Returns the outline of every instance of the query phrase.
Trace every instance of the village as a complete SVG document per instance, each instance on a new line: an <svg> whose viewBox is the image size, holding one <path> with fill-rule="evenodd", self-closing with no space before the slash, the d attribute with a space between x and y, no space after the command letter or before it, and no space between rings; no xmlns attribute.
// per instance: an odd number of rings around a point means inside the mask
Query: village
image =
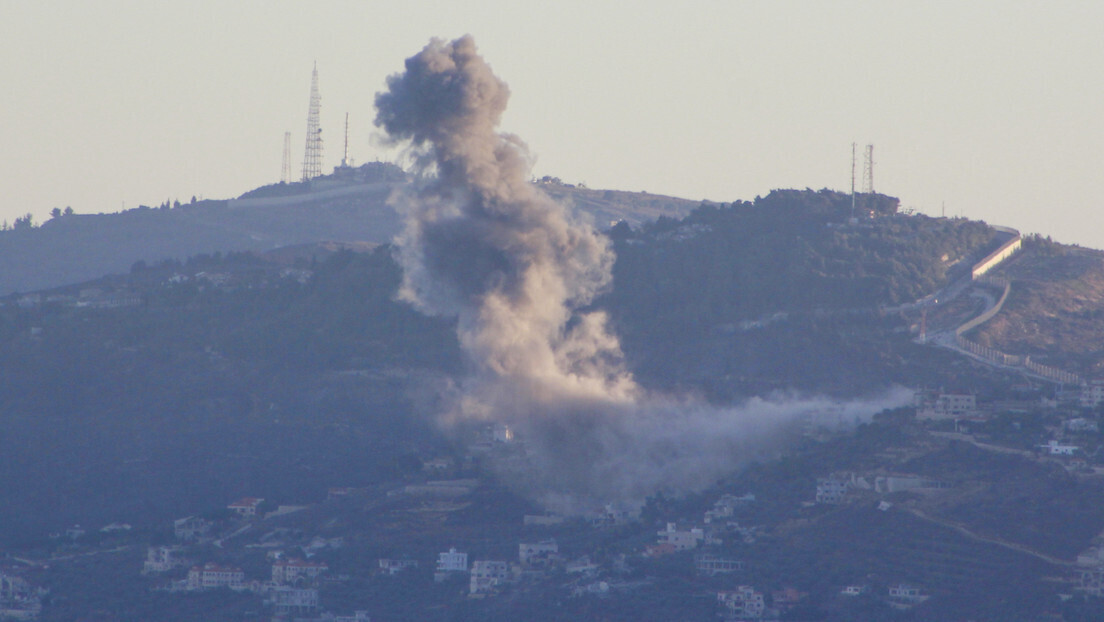
<svg viewBox="0 0 1104 622"><path fill-rule="evenodd" d="M1104 473L1099 408L1104 392L1097 383L1039 398L980 403L973 394L917 391L915 405L883 420L881 427L907 425L921 435L907 447L885 447L871 469L826 468L793 494L772 500L769 489L714 487L715 495L691 495L693 502L649 500L643 507L610 503L581 516L560 516L526 506L503 512L479 504L496 501L503 493L478 464L497 452L524 453L524 440L503 424L488 425L460 457L441 456L424 459L420 473L375 489L331 487L319 503L280 504L258 497L242 497L218 509L183 517L157 529L145 531L120 522L89 530L76 526L51 536L52 550L32 553L9 551L0 572L0 618L36 620L55 594L42 577L46 568L92 557L130 558L130 574L141 577L145 591L182 598L201 593L232 593L254 605L252 613L277 622L368 622L376 609L349 587L366 582L405 581L408 587L437 585L444 600L482 601L512 594L554 594L567 599L617 599L652 590L675 575L693 577L697 597L710 596L715 616L728 620L780 620L810 597L810 586L776 576L765 582L756 568L765 547L779 547L780 532L848 507L869 507L882 515L915 517L1002 547L1045 558L1047 554L933 515L931 500L971 485L968 481L896 470L907 456L950 445L967 444L983 452L1059 467L1075 478L1097 481ZM940 589L900 577L859 574L832 587L835 601L872 600L903 612L940 596ZM1072 559L1052 559L1061 571L1058 599L1084 595L1104 598L1104 538ZM854 431L810 423L801 430L804 442L826 447L854 436ZM360 555L368 551L388 552L367 558Z"/></svg>

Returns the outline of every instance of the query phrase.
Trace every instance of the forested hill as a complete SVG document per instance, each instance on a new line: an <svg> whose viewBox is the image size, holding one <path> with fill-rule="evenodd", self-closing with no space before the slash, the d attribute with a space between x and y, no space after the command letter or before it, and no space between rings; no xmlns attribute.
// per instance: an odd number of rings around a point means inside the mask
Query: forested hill
<svg viewBox="0 0 1104 622"><path fill-rule="evenodd" d="M617 253L613 289L596 304L608 309L634 371L647 382L713 392L721 399L772 389L799 388L851 394L892 381L913 385L925 371L897 363L926 356L909 350L907 334L888 340L884 331L908 331L912 321L893 309L933 294L960 275L968 275L970 266L1001 243L1000 235L983 222L897 214L897 199L882 195L859 195L853 218L850 195L831 191L785 190L748 202L701 206L683 220L664 218L635 229L623 223L610 231Z"/></svg>
<svg viewBox="0 0 1104 622"><path fill-rule="evenodd" d="M229 499L248 494L283 500L313 499L335 481L360 486L397 473L440 450L430 428L414 414L426 410L424 385L463 375L464 364L450 318L427 318L394 299L400 272L385 244L365 253L310 250L276 254L235 253L132 265L130 272L34 296L12 295L0 300L0 458L6 476L0 487L0 531L8 539L34 536L69 525L123 520L145 524L219 507ZM595 304L608 310L633 372L646 386L686 388L721 403L778 389L855 394L894 383L941 385L963 377L946 354L912 344L906 319L874 313L880 307L930 294L947 281L955 266L987 252L993 231L982 223L895 214L895 198L864 196L859 217L850 225L850 196L827 191L779 191L750 203L703 205L683 219L666 218L635 227L623 222L611 230L618 255L612 289Z"/></svg>

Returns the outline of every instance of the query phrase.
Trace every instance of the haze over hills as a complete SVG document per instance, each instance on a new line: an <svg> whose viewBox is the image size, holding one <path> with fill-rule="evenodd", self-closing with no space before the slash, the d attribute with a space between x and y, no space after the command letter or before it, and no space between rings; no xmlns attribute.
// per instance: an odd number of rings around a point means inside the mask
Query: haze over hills
<svg viewBox="0 0 1104 622"><path fill-rule="evenodd" d="M304 183L271 185L252 190L235 199L164 204L161 208L144 206L112 214L74 214L54 217L37 227L22 227L0 232L0 295L18 291L25 292L78 283L112 273L127 272L136 261L152 263L166 259L182 259L202 253L245 251L267 251L286 246L326 241L388 243L401 227L400 218L387 201L394 189L407 182L407 175L393 165L372 162L356 168L338 169L332 174ZM571 203L592 216L600 227L622 219L633 225L662 216L682 217L698 203L686 200L641 193L587 190L548 179L542 185L557 199Z"/></svg>
<svg viewBox="0 0 1104 622"><path fill-rule="evenodd" d="M458 340L455 316L428 317L395 299L402 275L390 245L307 245L263 253L237 252L134 264L113 275L37 297L10 295L0 310L0 546L33 564L23 575L54 590L42 607L42 620L72 620L94 606L111 619L242 619L265 604L247 591L180 595L151 590L160 579L138 573L147 545L174 542L170 521L196 513L214 522L222 540L185 546L194 559L244 567L253 579L269 571L263 555L277 539L291 556L315 538L344 541L344 548L311 550L343 578L317 586L328 610L368 608L378 620L444 620L442 611L458 611L459 619L596 617L639 620L685 616L716 618L715 593L739 584L799 588L809 611L826 620L950 619L965 610L978 620L1035 619L1057 602L1055 575L1063 577L1104 525L1104 488L1094 476L1069 471L1030 452L1064 410L1025 413L994 405L990 421L969 421L978 438L955 433L949 422L918 423L909 407L879 415L850 434L808 425L773 439L750 465L735 460L719 481L703 481L701 493L666 488L648 497L641 522L598 531L579 518L554 527L522 526L522 516L544 511L503 469L528 470L526 443L485 447L478 427L441 428L438 409L472 367ZM744 202L698 206L683 216L619 223L607 232L616 255L612 284L586 308L606 313L636 382L649 392L696 397L724 409L750 404L773 418L799 402L842 419L841 403L896 385L969 393L985 404L1019 398L1017 410L1058 395L1035 377L918 342L922 312L1008 236L983 223L900 214L893 196L859 195L860 218L850 221L851 196L833 191L789 190ZM602 569L619 559L632 570L600 575L625 593L565 598L561 583L577 581L559 570L481 601L458 597L455 584L433 584L431 556L457 545L489 559L512 558L519 540L553 538L572 556L588 555ZM1002 274L1029 295L1026 305L1009 302L1009 318L1027 318L1049 304L1082 299L1052 337L1074 326L1099 297L1077 283L1098 270L1084 251L1029 238ZM739 576L703 576L694 571L698 549L650 557L640 553L665 524L700 517L718 497L750 494L756 501L716 526L708 553L747 564ZM950 487L940 493L856 491L841 505L811 505L818 481L834 473L918 474ZM884 587L911 580L933 596L909 618L873 596L841 601L839 590L857 580ZM483 487L452 502L406 494L445 474L423 471L431 463ZM239 496L262 496L273 505L308 506L301 513L235 523L222 508ZM425 570L397 580L377 570L377 557L419 558ZM641 195L551 187L578 202L620 199L629 214ZM978 300L966 294L939 306L952 324L979 313ZM74 523L93 529L125 521L133 532L48 539ZM183 218L190 206L101 218ZM336 201L321 209L332 223L364 213ZM242 200L282 200L290 188L261 188ZM201 212L223 224L235 208L211 205ZM1062 290L1031 291L1049 275L1061 275ZM334 486L358 488L346 501L325 501ZM98 221L65 215L41 230ZM1015 592L1008 600L985 598L995 589ZM1098 432L1068 437L1089 446ZM1042 322L1036 347L1052 342ZM302 217L289 207L282 227ZM1015 345L994 333L992 345Z"/></svg>

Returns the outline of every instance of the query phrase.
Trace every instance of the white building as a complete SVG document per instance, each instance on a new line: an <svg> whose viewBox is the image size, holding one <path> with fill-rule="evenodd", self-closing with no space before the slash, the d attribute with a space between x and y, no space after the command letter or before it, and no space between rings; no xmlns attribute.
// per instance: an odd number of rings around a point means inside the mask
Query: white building
<svg viewBox="0 0 1104 622"><path fill-rule="evenodd" d="M735 590L718 592L717 597L718 603L724 608L729 616L741 619L756 619L761 618L765 610L765 599L762 593L755 591L752 586L738 586Z"/></svg>
<svg viewBox="0 0 1104 622"><path fill-rule="evenodd" d="M912 604L920 603L930 598L923 594L921 588L908 584L903 583L895 585L888 586L888 595L890 599Z"/></svg>
<svg viewBox="0 0 1104 622"><path fill-rule="evenodd" d="M693 528L687 531L682 530L678 530L675 523L667 523L666 529L658 532L658 544L667 544L672 546L678 551L688 550L698 547L705 539L704 531L700 528Z"/></svg>
<svg viewBox="0 0 1104 622"><path fill-rule="evenodd" d="M467 553L458 552L455 548L450 548L449 552L443 552L439 554L435 575L435 580L439 582L444 580L451 573L466 572L468 569L468 558Z"/></svg>
<svg viewBox="0 0 1104 622"><path fill-rule="evenodd" d="M1058 440L1050 440L1047 444L1038 446L1043 452L1053 456L1072 456L1081 448L1077 446L1061 444Z"/></svg>
<svg viewBox="0 0 1104 622"><path fill-rule="evenodd" d="M854 484L850 478L839 475L833 475L826 478L821 478L817 480L815 499L816 503L821 504L838 504L842 502L846 494Z"/></svg>
<svg viewBox="0 0 1104 622"><path fill-rule="evenodd" d="M394 576L407 569L417 568L419 564L418 560L406 559L390 559L382 558L378 560L380 570L390 576Z"/></svg>
<svg viewBox="0 0 1104 622"><path fill-rule="evenodd" d="M939 395L934 401L927 400L917 408L917 419L944 419L967 418L977 416L976 396L972 394L964 394L947 393Z"/></svg>
<svg viewBox="0 0 1104 622"><path fill-rule="evenodd" d="M49 591L35 586L22 577L7 571L0 571L0 618L7 619L37 619L42 607L41 600Z"/></svg>
<svg viewBox="0 0 1104 622"><path fill-rule="evenodd" d="M214 563L208 563L203 566L195 566L190 569L187 580L187 589L193 591L226 587L235 591L244 589L244 573L240 568L230 567L224 567Z"/></svg>
<svg viewBox="0 0 1104 622"><path fill-rule="evenodd" d="M182 549L178 546L150 546L147 550L147 557L143 567L143 574L158 573L169 571L175 568L187 566L190 562L181 556Z"/></svg>
<svg viewBox="0 0 1104 622"><path fill-rule="evenodd" d="M227 506L228 509L234 512L239 516L245 518L251 518L256 516L259 506L265 500L262 498L245 497Z"/></svg>
<svg viewBox="0 0 1104 622"><path fill-rule="evenodd" d="M500 585L506 582L509 576L509 564L504 561L492 561L480 560L473 562L470 577L470 594L477 594L491 592Z"/></svg>
<svg viewBox="0 0 1104 622"><path fill-rule="evenodd" d="M328 570L328 565L324 562L305 561L300 559L289 559L275 562L271 568L271 581L278 585L289 585L313 581Z"/></svg>
<svg viewBox="0 0 1104 622"><path fill-rule="evenodd" d="M710 554L703 554L695 556L695 568L700 574L712 576L718 574L722 574L731 573L743 570L743 562L735 560L726 559Z"/></svg>
<svg viewBox="0 0 1104 622"><path fill-rule="evenodd" d="M317 610L320 604L319 593L317 589L302 589L285 586L278 586L270 589L266 603L272 605L276 614L298 613L309 613Z"/></svg>
<svg viewBox="0 0 1104 622"><path fill-rule="evenodd" d="M177 538L183 540L193 540L207 534L212 526L211 522L201 518L193 516L189 516L183 518L174 520L174 533Z"/></svg>

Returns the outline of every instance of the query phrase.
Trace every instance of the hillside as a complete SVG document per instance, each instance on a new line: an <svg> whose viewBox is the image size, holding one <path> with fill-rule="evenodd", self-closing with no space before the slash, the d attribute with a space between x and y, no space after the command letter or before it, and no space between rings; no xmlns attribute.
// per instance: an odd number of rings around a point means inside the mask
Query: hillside
<svg viewBox="0 0 1104 622"><path fill-rule="evenodd" d="M265 251L287 246L325 241L387 243L400 230L400 218L386 201L396 186L407 183L405 173L391 165L373 163L301 184L264 186L229 200L202 200L153 208L144 206L112 214L76 214L54 217L38 227L20 227L0 232L0 295L45 289L95 279L106 274L126 272L137 260L152 263L167 259L184 259L193 255L251 250ZM636 225L661 215L682 217L697 204L691 201L640 193L588 190L551 182L544 184L554 196L572 202L602 225L619 219Z"/></svg>
<svg viewBox="0 0 1104 622"><path fill-rule="evenodd" d="M494 464L524 464L526 443L494 444L480 426L443 427L435 415L471 368L456 338L456 318L424 316L394 298L401 276L389 245L327 243L133 263L125 272L0 302L0 547L25 563L19 574L49 588L41 620L80 619L94 609L102 619L243 620L272 608L251 591L156 592L185 569L149 577L138 572L147 546L174 542L172 520L191 515L210 521L219 539L181 544L191 560L242 567L251 581L266 582L275 550L327 562L333 578L313 584L328 611L371 610L373 620L592 619L627 620L717 618L717 593L748 584L768 594L794 587L800 603L781 619L870 620L978 619L1035 620L1057 611L1071 621L1100 615L1098 600L1057 600L1080 579L1073 561L1104 529L1103 445L1098 426L1067 430L1071 417L1098 424L1090 411L1040 404L1056 394L1014 372L916 342L919 300L968 275L970 266L1006 239L983 223L898 214L892 196L863 196L863 218L851 221L848 194L781 190L752 201L700 206L683 217L619 223L608 231L617 254L612 285L592 305L608 313L631 371L644 390L737 408L747 400L819 395L859 399L895 385L972 393L988 408L986 420L918 422L911 407L884 412L853 429L808 421L716 482L703 482L700 492L663 490L647 498L639 520L604 528L575 516L555 525L525 525L522 516L545 512L521 488L508 490ZM1097 303L1093 255L1033 242L1005 268L1025 295L992 321L1053 312L1068 328ZM467 598L467 579L433 582L433 558L454 546L478 559L516 559L518 543L555 539L564 556L481 598ZM704 551L745 565L738 574L695 572L698 551L648 552L667 525L697 524L723 497L755 498L705 528L713 540ZM837 473L934 479L935 490L884 492L855 487L841 504L812 503L820 481ZM230 501L246 496L304 509L266 519L236 520L224 509ZM1078 461L1048 457L1035 449L1061 428L1064 440L1085 448ZM920 585L931 600L904 612L884 592L904 582ZM419 567L395 578L380 570L378 558L418 559ZM93 530L124 521L131 530L52 537L77 523ZM455 496L433 497L431 480L462 477ZM284 200L286 188L261 189L247 200ZM878 595L840 596L847 585L866 585ZM575 201L606 201L603 192L578 189ZM1056 333L1030 347L1064 348ZM591 569L580 575L564 568L569 561Z"/></svg>
<svg viewBox="0 0 1104 622"><path fill-rule="evenodd" d="M1032 238L1025 246L1025 250L996 273L1012 281L1012 288L1007 302L999 314L976 330L976 339L981 343L1011 354L1030 355L1036 359L1090 378L1104 376L1104 286L1104 256L1099 251L1061 245L1044 239Z"/></svg>

